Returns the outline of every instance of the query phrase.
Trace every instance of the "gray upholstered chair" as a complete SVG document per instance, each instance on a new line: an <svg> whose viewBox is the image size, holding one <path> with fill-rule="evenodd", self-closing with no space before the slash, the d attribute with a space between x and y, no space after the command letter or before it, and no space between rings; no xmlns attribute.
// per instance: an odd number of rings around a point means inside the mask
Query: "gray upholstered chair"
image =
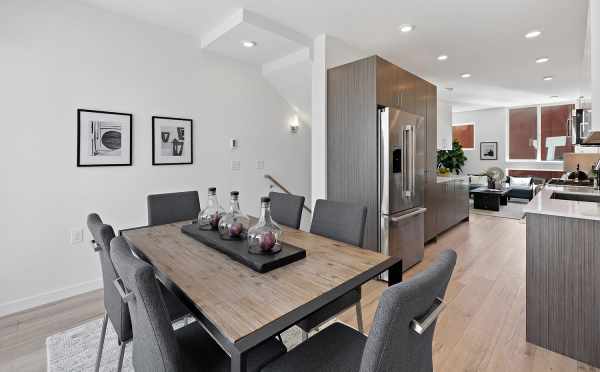
<svg viewBox="0 0 600 372"><path fill-rule="evenodd" d="M132 359L134 369L138 372L221 371L230 371L230 359L197 322L185 326L176 330L173 330L155 275L153 267L147 263L133 256L126 240L119 236L111 242L111 257L120 276L123 286L118 281L114 285L122 290L122 296L128 303L133 326L133 348ZM278 340L270 339L250 352L247 362L248 371L256 371L285 352L285 348Z"/></svg>
<svg viewBox="0 0 600 372"><path fill-rule="evenodd" d="M118 363L117 371L121 371L125 347L132 337L131 323L128 309L126 303L122 301L120 296L112 282L118 277L115 270L110 257L110 242L115 236L114 232L112 227L103 223L100 217L94 213L87 216L87 226L93 238L94 249L99 253L104 289L104 301L105 313L103 321L100 342L94 371L98 371L100 365L108 320L110 320L117 335L117 339L120 346L120 353Z"/></svg>
<svg viewBox="0 0 600 372"><path fill-rule="evenodd" d="M271 216L277 223L296 229L300 227L302 212L305 200L303 196L292 195L284 193L270 192L269 197L271 201Z"/></svg>
<svg viewBox="0 0 600 372"><path fill-rule="evenodd" d="M105 311L95 369L98 372L102 356L107 324L109 320L117 334L118 341L121 346L117 370L119 372L122 368L123 357L126 345L132 338L132 328L127 304L123 302L113 283L117 276L114 266L110 257L110 243L115 236L113 228L109 225L104 224L100 217L97 214L93 213L87 217L87 226L93 238L94 250L98 252L101 266L104 291L104 303ZM161 289L168 305L168 309L171 320L177 320L189 314L189 310L169 291L165 287L161 285Z"/></svg>
<svg viewBox="0 0 600 372"><path fill-rule="evenodd" d="M432 372L432 341L437 319L443 308L443 299L456 262L456 253L450 249L441 253L438 259L425 271L416 275L409 281L397 284L385 290L381 297L370 332L368 337L341 323L334 323L261 370L265 372L285 371L290 372L310 371L381 372Z"/></svg>
<svg viewBox="0 0 600 372"><path fill-rule="evenodd" d="M310 232L316 234L340 241L357 246L362 246L364 238L364 230L367 212L366 207L360 205L324 200L317 200L315 206ZM303 331L302 336L304 340L308 337L310 330L317 327L324 322L354 305L356 309L357 321L359 330L363 333L363 328L362 311L360 302L361 298L361 288L359 287L350 291L338 299L330 303L316 312L307 317L297 324Z"/></svg>
<svg viewBox="0 0 600 372"><path fill-rule="evenodd" d="M189 191L185 192L180 192L159 194L147 195L148 225L155 225L166 224L175 222L196 219L200 211L199 195L197 191Z"/></svg>

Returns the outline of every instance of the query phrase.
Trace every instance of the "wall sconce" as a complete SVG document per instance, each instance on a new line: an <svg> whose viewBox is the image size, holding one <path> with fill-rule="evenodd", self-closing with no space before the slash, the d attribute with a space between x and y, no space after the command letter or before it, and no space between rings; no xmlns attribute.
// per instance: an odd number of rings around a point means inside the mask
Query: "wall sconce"
<svg viewBox="0 0 600 372"><path fill-rule="evenodd" d="M299 129L300 123L299 124L299 119L297 115L293 115L295 116L291 119L289 124L290 132L293 134L297 133Z"/></svg>

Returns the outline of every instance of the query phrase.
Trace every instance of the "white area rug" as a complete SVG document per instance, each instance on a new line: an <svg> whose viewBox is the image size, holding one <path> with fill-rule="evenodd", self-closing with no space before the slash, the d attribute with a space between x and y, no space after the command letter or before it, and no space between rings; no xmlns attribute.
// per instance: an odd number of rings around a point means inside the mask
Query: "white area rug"
<svg viewBox="0 0 600 372"><path fill-rule="evenodd" d="M46 339L47 359L47 371L52 372L62 372L66 371L73 372L94 371L95 364L101 331L102 319L98 319L86 323L79 326L51 336ZM103 372L112 372L117 370L118 359L120 347L117 342L116 334L109 321L107 329L100 369ZM301 343L301 329L293 327L282 334L282 339L288 350ZM132 372L131 351L132 344L127 344L123 364L123 372ZM176 323L174 329L183 325L183 321ZM322 329L336 320L335 319L320 328Z"/></svg>
<svg viewBox="0 0 600 372"><path fill-rule="evenodd" d="M507 204L507 206L501 206L499 212L473 208L473 200L470 201L470 213L495 217L522 220L525 216L523 211L525 206L528 204L528 200L512 199Z"/></svg>

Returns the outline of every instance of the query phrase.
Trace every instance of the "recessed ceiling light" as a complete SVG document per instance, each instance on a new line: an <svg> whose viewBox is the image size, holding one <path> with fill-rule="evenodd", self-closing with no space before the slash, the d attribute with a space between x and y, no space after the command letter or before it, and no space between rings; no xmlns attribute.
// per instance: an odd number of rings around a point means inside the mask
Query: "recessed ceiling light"
<svg viewBox="0 0 600 372"><path fill-rule="evenodd" d="M467 79L465 78L470 78L471 76L471 74L469 73L464 73L460 75L461 77Z"/></svg>
<svg viewBox="0 0 600 372"><path fill-rule="evenodd" d="M448 59L448 56L446 55L441 55L436 58L440 61L444 61Z"/></svg>
<svg viewBox="0 0 600 372"><path fill-rule="evenodd" d="M398 28L401 32L406 33L413 31L415 28L415 26L414 25L406 24L402 24L404 25L400 25Z"/></svg>
<svg viewBox="0 0 600 372"><path fill-rule="evenodd" d="M547 57L541 57L537 59L536 58L536 63L538 63L539 64L548 62L550 59Z"/></svg>
<svg viewBox="0 0 600 372"><path fill-rule="evenodd" d="M549 81L553 80L553 76L546 76L542 79L545 81Z"/></svg>
<svg viewBox="0 0 600 372"><path fill-rule="evenodd" d="M540 36L541 35L541 31L537 30L533 30L529 32L524 36L528 39L536 38Z"/></svg>
<svg viewBox="0 0 600 372"><path fill-rule="evenodd" d="M247 48L251 48L257 45L257 43L253 41L251 41L245 40L247 41L242 41L242 45Z"/></svg>

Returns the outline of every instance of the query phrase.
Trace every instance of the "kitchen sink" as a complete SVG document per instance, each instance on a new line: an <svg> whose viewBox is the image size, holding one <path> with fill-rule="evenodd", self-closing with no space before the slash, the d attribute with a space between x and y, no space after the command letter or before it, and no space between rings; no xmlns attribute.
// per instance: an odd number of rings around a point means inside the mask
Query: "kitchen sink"
<svg viewBox="0 0 600 372"><path fill-rule="evenodd" d="M564 192L554 192L550 198L553 199L565 200L576 201L589 202L600 203L600 195L590 194L562 193Z"/></svg>

